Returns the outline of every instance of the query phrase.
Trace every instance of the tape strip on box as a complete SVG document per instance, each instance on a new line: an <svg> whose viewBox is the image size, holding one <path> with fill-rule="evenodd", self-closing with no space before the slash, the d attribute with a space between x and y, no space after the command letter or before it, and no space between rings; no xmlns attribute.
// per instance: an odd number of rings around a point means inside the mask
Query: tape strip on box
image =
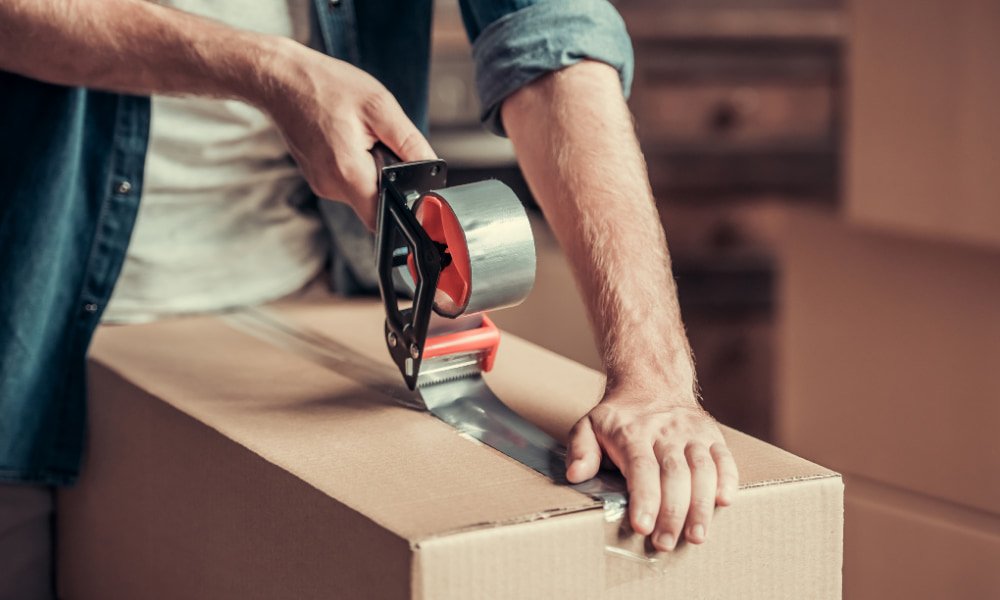
<svg viewBox="0 0 1000 600"><path fill-rule="evenodd" d="M467 378L412 392L400 382L398 374L391 367L362 356L337 341L302 328L273 311L265 308L251 308L223 316L225 322L236 329L286 350L351 379L412 409L427 410L465 436L486 444L557 483L569 485L564 476L565 449L552 437L508 408L491 390L481 377ZM606 522L621 523L626 527L627 493L624 479L618 473L602 472L595 479L569 487L603 502ZM606 550L612 555L638 561L656 569L661 562L656 557L637 553L609 540Z"/></svg>

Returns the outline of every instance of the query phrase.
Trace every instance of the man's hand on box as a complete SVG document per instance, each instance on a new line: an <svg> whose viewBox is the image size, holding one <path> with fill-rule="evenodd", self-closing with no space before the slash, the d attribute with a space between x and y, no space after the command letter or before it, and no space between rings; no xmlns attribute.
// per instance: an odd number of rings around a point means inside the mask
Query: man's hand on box
<svg viewBox="0 0 1000 600"><path fill-rule="evenodd" d="M369 150L380 140L405 162L437 158L426 139L409 119L391 93L372 76L345 62L334 59L294 43L288 43L268 64L273 80L261 102L278 125L300 169L316 194L320 197L347 201L371 230L375 225L377 182L376 166Z"/></svg>
<svg viewBox="0 0 1000 600"><path fill-rule="evenodd" d="M679 404L647 390L608 389L603 400L573 427L567 457L567 478L574 484L596 476L603 454L618 466L628 481L630 522L634 531L650 536L654 547L661 551L672 551L682 535L692 543L704 543L716 504L727 507L737 492L738 476L735 463L716 422L692 399Z"/></svg>
<svg viewBox="0 0 1000 600"><path fill-rule="evenodd" d="M592 322L610 383L603 401L574 427L568 452L567 479L577 483L596 476L603 454L618 465L629 481L631 525L635 531L650 535L656 548L670 551L684 534L691 542L703 542L715 506L731 503L738 484L736 469L717 424L698 405L694 396L695 371L683 325L666 240L635 131L635 125L624 98L618 71L605 63L586 60L535 80L503 100L502 121L515 147L521 169L571 265Z"/></svg>

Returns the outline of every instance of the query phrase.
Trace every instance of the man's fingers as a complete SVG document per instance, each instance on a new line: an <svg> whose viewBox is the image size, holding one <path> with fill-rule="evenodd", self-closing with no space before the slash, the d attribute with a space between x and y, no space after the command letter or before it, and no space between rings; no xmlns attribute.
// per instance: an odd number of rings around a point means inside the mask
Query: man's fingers
<svg viewBox="0 0 1000 600"><path fill-rule="evenodd" d="M401 160L405 162L437 158L436 155L425 138L404 112L394 97L386 90L380 90L369 97L363 105L363 120L374 137L383 143ZM365 151L367 166L363 169L352 169L351 173L364 179L347 179L348 186L356 193L351 203L360 217L370 229L374 229L376 221L377 193L377 176L374 161Z"/></svg>
<svg viewBox="0 0 1000 600"><path fill-rule="evenodd" d="M619 466L626 476L629 495L629 514L631 525L633 530L644 535L650 534L653 530L660 503L660 472L659 465L650 443L636 442L613 454L621 456Z"/></svg>
<svg viewBox="0 0 1000 600"><path fill-rule="evenodd" d="M377 182L377 173L374 161L369 153L364 150L357 153L346 153L339 157L338 170L341 179L346 188L347 199L361 219L370 230L374 230L378 191Z"/></svg>
<svg viewBox="0 0 1000 600"><path fill-rule="evenodd" d="M705 541L709 524L712 518L716 500L718 479L715 463L708 449L702 443L691 443L686 447L685 454L691 473L691 502L688 514L686 536L691 543L699 544Z"/></svg>
<svg viewBox="0 0 1000 600"><path fill-rule="evenodd" d="M691 474L685 457L681 449L669 444L657 443L655 448L660 468L660 483L662 491L658 518L652 540L653 545L660 551L670 551L674 549L681 535L690 504L691 494Z"/></svg>
<svg viewBox="0 0 1000 600"><path fill-rule="evenodd" d="M739 485L739 480L737 468L732 455L727 446L723 443L716 443L711 446L710 451L715 462L718 473L718 482L717 501L720 506L728 506L733 502Z"/></svg>
<svg viewBox="0 0 1000 600"><path fill-rule="evenodd" d="M389 92L385 92L373 95L364 108L368 124L375 136L380 140L403 161L412 161L434 159L436 155L427 140L413 123L406 115L396 100Z"/></svg>
<svg viewBox="0 0 1000 600"><path fill-rule="evenodd" d="M595 477L600 466L601 450L598 441L593 431L590 421L589 416L585 416L576 423L571 431L566 460L567 466L566 477L572 483L579 483Z"/></svg>

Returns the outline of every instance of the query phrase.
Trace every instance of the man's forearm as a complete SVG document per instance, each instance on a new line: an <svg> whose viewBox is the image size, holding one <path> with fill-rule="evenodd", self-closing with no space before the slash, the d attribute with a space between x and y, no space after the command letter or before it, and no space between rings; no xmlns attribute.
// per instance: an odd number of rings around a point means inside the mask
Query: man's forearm
<svg viewBox="0 0 1000 600"><path fill-rule="evenodd" d="M694 402L694 371L681 318L664 235L652 198L645 167L634 132L632 120L621 93L617 72L602 63L584 62L545 77L515 93L504 102L502 116L528 182L571 263L594 324L610 384L647 382L662 389L665 385L677 401Z"/></svg>
<svg viewBox="0 0 1000 600"><path fill-rule="evenodd" d="M136 94L167 93L237 98L258 102L260 93L267 84L259 79L266 71L256 68L284 42L277 38L243 31L199 17L141 0L58 1L52 0L4 0L0 5L0 69L52 83Z"/></svg>
<svg viewBox="0 0 1000 600"><path fill-rule="evenodd" d="M656 549L672 551L682 536L694 544L705 541L715 506L729 504L736 493L739 474L718 425L697 403L694 367L681 318L667 249L629 113L620 90L618 76L612 68L596 62L584 62L546 76L511 95L502 106L502 117L530 186L570 260L597 332L608 376L606 390L600 402L572 428L567 451L567 480L577 483L595 476L604 455L620 468L628 483L630 523L634 531L649 535Z"/></svg>

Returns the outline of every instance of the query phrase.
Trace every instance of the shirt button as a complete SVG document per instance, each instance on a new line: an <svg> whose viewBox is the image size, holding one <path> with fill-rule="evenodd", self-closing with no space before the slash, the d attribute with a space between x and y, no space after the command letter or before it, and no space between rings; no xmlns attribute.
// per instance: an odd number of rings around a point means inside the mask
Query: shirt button
<svg viewBox="0 0 1000 600"><path fill-rule="evenodd" d="M330 8L334 8L338 7L341 3L341 0L328 0L328 4Z"/></svg>
<svg viewBox="0 0 1000 600"><path fill-rule="evenodd" d="M96 304L92 303L85 303L83 309L88 313L94 313L97 311L98 307Z"/></svg>
<svg viewBox="0 0 1000 600"><path fill-rule="evenodd" d="M118 182L115 189L116 193L123 195L128 194L132 188L132 184L127 180L123 180Z"/></svg>

